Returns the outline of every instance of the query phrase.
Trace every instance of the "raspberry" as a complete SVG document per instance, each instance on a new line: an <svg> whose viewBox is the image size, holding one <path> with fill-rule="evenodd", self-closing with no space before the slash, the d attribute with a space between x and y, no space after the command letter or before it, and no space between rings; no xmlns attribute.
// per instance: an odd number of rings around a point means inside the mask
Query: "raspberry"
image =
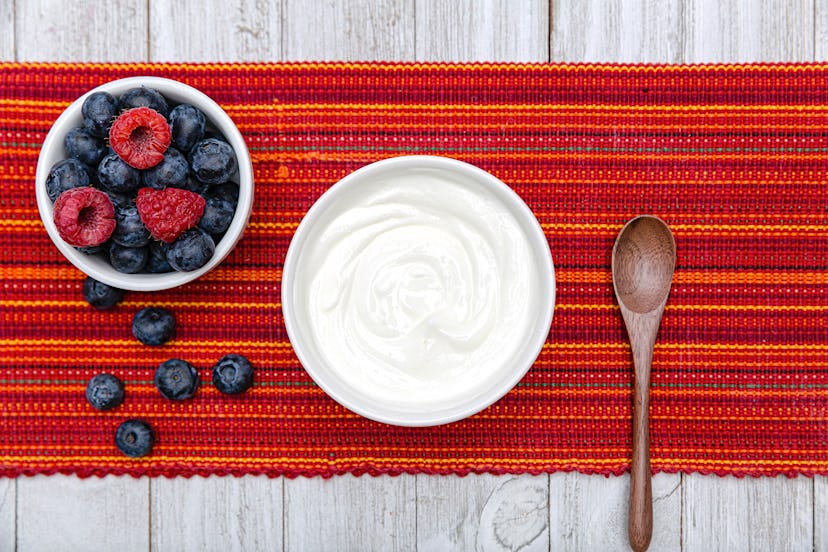
<svg viewBox="0 0 828 552"><path fill-rule="evenodd" d="M114 151L129 165L138 169L145 169L155 166L164 159L164 154L171 142L171 133L169 125L163 115L148 107L141 106L124 111L112 124L109 135L110 144Z"/></svg>
<svg viewBox="0 0 828 552"><path fill-rule="evenodd" d="M135 202L141 219L154 238L171 244L178 236L198 223L205 209L205 200L202 196L187 190L176 188L166 188L162 190L157 190L148 187L139 189Z"/></svg>
<svg viewBox="0 0 828 552"><path fill-rule="evenodd" d="M54 223L61 238L69 244L78 247L96 246L107 241L112 234L116 225L113 205L106 193L91 187L86 186L67 190L60 194L54 205Z"/></svg>

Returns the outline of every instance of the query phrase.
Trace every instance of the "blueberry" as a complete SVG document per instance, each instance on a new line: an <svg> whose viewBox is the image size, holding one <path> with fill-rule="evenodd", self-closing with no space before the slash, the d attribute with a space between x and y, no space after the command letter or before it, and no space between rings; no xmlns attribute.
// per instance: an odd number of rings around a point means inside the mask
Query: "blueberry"
<svg viewBox="0 0 828 552"><path fill-rule="evenodd" d="M107 193L115 209L127 207L134 204L134 197L131 195L113 192L107 190L103 190Z"/></svg>
<svg viewBox="0 0 828 552"><path fill-rule="evenodd" d="M198 194L204 196L207 194L209 187L208 185L200 181L191 174L188 178L186 183L181 186L180 187Z"/></svg>
<svg viewBox="0 0 828 552"><path fill-rule="evenodd" d="M167 117L169 113L169 107L164 97L157 90L147 87L141 86L127 91L120 97L119 106L120 111L142 106L148 107Z"/></svg>
<svg viewBox="0 0 828 552"><path fill-rule="evenodd" d="M146 272L155 274L172 272L173 270L166 258L166 243L155 241L151 241L149 245L149 253L147 263L145 267Z"/></svg>
<svg viewBox="0 0 828 552"><path fill-rule="evenodd" d="M252 386L253 380L253 369L248 359L242 355L232 354L228 354L219 360L213 369L213 383L220 392L227 394L236 394L244 392Z"/></svg>
<svg viewBox="0 0 828 552"><path fill-rule="evenodd" d="M77 127L70 130L66 135L64 139L64 148L68 157L78 159L87 166L97 166L106 153L107 149L103 141L82 127Z"/></svg>
<svg viewBox="0 0 828 552"><path fill-rule="evenodd" d="M197 228L184 231L167 249L167 260L174 270L181 271L192 271L202 267L212 258L215 250L215 244L210 235Z"/></svg>
<svg viewBox="0 0 828 552"><path fill-rule="evenodd" d="M110 153L103 157L97 169L97 179L100 185L105 191L117 194L129 194L133 193L140 187L141 181L141 173L136 169L130 166L115 153Z"/></svg>
<svg viewBox="0 0 828 552"><path fill-rule="evenodd" d="M89 380L86 390L86 400L95 408L102 411L112 409L123 403L124 393L124 384L116 377L107 373L102 373L96 375Z"/></svg>
<svg viewBox="0 0 828 552"><path fill-rule="evenodd" d="M132 327L132 332L136 339L145 345L156 346L162 345L172 338L174 334L176 325L174 316L169 310L159 307L147 307L138 311L133 318Z"/></svg>
<svg viewBox="0 0 828 552"><path fill-rule="evenodd" d="M145 456L150 454L155 440L154 432L149 424L143 420L131 419L125 421L118 427L115 437L115 444L120 451L127 456L135 458Z"/></svg>
<svg viewBox="0 0 828 552"><path fill-rule="evenodd" d="M105 251L108 251L109 246L108 241L104 243L99 245L91 246L79 247L75 247L76 250L84 254L89 255L96 255Z"/></svg>
<svg viewBox="0 0 828 552"><path fill-rule="evenodd" d="M212 185L223 183L229 180L237 168L237 161L232 147L226 142L213 138L209 138L200 141L194 146L189 155L191 167L196 177L202 182Z"/></svg>
<svg viewBox="0 0 828 552"><path fill-rule="evenodd" d="M82 109L83 125L89 132L98 137L105 138L108 136L110 126L118 113L118 102L116 98L107 92L96 92L89 95L82 104Z"/></svg>
<svg viewBox="0 0 828 552"><path fill-rule="evenodd" d="M111 238L116 243L120 245L133 248L146 246L150 240L150 233L142 222L137 208L133 202L126 205L115 205L115 214L116 226Z"/></svg>
<svg viewBox="0 0 828 552"><path fill-rule="evenodd" d="M239 195L239 186L233 182L228 182L209 187L208 195L221 198L230 202L235 208L238 203Z"/></svg>
<svg viewBox="0 0 828 552"><path fill-rule="evenodd" d="M74 188L88 186L90 185L90 178L86 166L76 158L69 158L55 164L51 169L46 181L46 186L47 194L52 202L56 201L62 192Z"/></svg>
<svg viewBox="0 0 828 552"><path fill-rule="evenodd" d="M99 310L108 310L114 307L124 298L125 291L96 280L91 277L87 277L84 281L82 289L82 293L85 300L93 307Z"/></svg>
<svg viewBox="0 0 828 552"><path fill-rule="evenodd" d="M182 151L189 151L197 142L203 138L205 130L206 119L202 111L196 107L188 104L180 104L171 110L168 117L170 125L172 137L172 145Z"/></svg>
<svg viewBox="0 0 828 552"><path fill-rule="evenodd" d="M184 188L188 187L189 165L185 156L175 148L168 148L161 162L151 168L144 170L142 174L143 184L154 189L161 190L167 187Z"/></svg>
<svg viewBox="0 0 828 552"><path fill-rule="evenodd" d="M198 374L194 366L184 360L172 358L159 365L155 373L154 379L154 383L161 395L170 400L185 400L191 398L195 393L199 385L199 379Z"/></svg>
<svg viewBox="0 0 828 552"><path fill-rule="evenodd" d="M112 243L109 251L110 263L115 270L122 273L132 274L140 272L146 265L148 258L148 247L127 247L116 243Z"/></svg>
<svg viewBox="0 0 828 552"><path fill-rule="evenodd" d="M206 197L205 208L202 217L197 225L209 234L222 234L228 229L233 219L235 212L235 206L230 202L218 197Z"/></svg>

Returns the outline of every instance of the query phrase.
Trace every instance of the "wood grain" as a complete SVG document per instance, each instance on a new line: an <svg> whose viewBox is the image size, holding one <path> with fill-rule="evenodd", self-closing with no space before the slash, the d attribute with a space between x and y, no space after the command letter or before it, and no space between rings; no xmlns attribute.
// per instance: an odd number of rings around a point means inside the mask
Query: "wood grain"
<svg viewBox="0 0 828 552"><path fill-rule="evenodd" d="M282 54L281 28L282 24L281 3L264 0L207 0L200 2L162 2L156 1L151 3L149 32L150 40L149 58L153 61L278 61Z"/></svg>
<svg viewBox="0 0 828 552"><path fill-rule="evenodd" d="M828 61L828 0L814 0L814 56L813 60L819 62Z"/></svg>
<svg viewBox="0 0 828 552"><path fill-rule="evenodd" d="M618 551L629 550L627 507L630 484L629 475L615 477L587 476L582 474L561 472L550 475L550 530L551 550ZM654 552L679 550L681 546L682 508L681 476L672 474L657 474L652 478L653 500L653 533L649 551Z"/></svg>
<svg viewBox="0 0 828 552"><path fill-rule="evenodd" d="M24 551L34 550L71 552L76 551L92 552L116 550L126 552L148 550L150 530L149 519L149 478L135 478L129 476L81 479L74 476L53 475L49 476L22 477L17 479L17 549Z"/></svg>
<svg viewBox="0 0 828 552"><path fill-rule="evenodd" d="M564 0L552 0L550 22L550 52L552 61L575 62L643 62L678 63L682 61L685 31L683 13L683 0L609 0L598 2L576 2Z"/></svg>
<svg viewBox="0 0 828 552"><path fill-rule="evenodd" d="M14 550L16 541L16 479L0 479L0 550Z"/></svg>
<svg viewBox="0 0 828 552"><path fill-rule="evenodd" d="M417 475L417 546L419 550L462 551L478 550L482 551L519 550L523 552L545 551L549 549L548 514L548 476L511 476L473 475L463 478L455 476L437 477Z"/></svg>
<svg viewBox="0 0 828 552"><path fill-rule="evenodd" d="M390 61L413 60L415 55L414 0L353 0L341 1L329 0L310 2L303 0L284 0L284 20L283 57L287 60L386 60Z"/></svg>
<svg viewBox="0 0 828 552"><path fill-rule="evenodd" d="M71 2L60 0L17 0L14 5L16 52L18 61L145 61L148 56L148 2L136 2L129 0L90 0Z"/></svg>
<svg viewBox="0 0 828 552"><path fill-rule="evenodd" d="M0 2L0 61L11 61L15 60L15 39L14 16L14 2L10 0Z"/></svg>
<svg viewBox="0 0 828 552"><path fill-rule="evenodd" d="M343 475L329 479L315 478L298 478L285 485L284 525L285 529L285 550L393 551L416 550L416 525L417 505L415 476L381 477Z"/></svg>
<svg viewBox="0 0 828 552"><path fill-rule="evenodd" d="M814 548L815 552L828 552L828 476L817 476L813 478L814 494L814 505L813 509L814 531Z"/></svg>
<svg viewBox="0 0 828 552"><path fill-rule="evenodd" d="M684 477L683 538L681 547L685 550L726 550L732 552L758 550L789 551L811 550L814 542L813 490L812 480L804 477L789 479L784 477L770 478L744 478L705 476L695 474Z"/></svg>
<svg viewBox="0 0 828 552"><path fill-rule="evenodd" d="M718 0L685 0L685 26L688 30L685 52L685 61L689 63L709 62L808 61L814 59L814 0L740 0L722 3Z"/></svg>
<svg viewBox="0 0 828 552"><path fill-rule="evenodd" d="M201 477L168 479L164 478L153 479L150 492L151 502L152 550L192 550L224 552L238 551L277 550L282 549L283 489L283 480L257 476L240 478L212 476L205 478Z"/></svg>
<svg viewBox="0 0 828 552"><path fill-rule="evenodd" d="M548 60L549 4L543 0L462 0L447 2L443 0L419 0L416 5L416 59L424 61L506 61L527 62Z"/></svg>

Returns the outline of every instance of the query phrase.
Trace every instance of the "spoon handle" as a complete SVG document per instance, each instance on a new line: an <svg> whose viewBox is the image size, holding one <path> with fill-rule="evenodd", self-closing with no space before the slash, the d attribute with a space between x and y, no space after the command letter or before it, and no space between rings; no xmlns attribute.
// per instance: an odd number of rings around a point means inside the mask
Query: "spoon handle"
<svg viewBox="0 0 828 552"><path fill-rule="evenodd" d="M653 521L649 435L649 398L650 376L653 352L653 343L645 339L643 343L633 344L634 375L633 432L628 534L631 547L637 552L642 552L648 548L652 534Z"/></svg>

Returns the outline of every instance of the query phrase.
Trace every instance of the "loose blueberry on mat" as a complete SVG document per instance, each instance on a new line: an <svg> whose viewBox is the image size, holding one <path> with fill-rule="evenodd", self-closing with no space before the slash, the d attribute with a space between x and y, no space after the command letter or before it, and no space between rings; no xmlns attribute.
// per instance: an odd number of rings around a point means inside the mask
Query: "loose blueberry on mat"
<svg viewBox="0 0 828 552"><path fill-rule="evenodd" d="M199 385L199 378L196 369L189 363L180 359L172 358L159 365L155 373L154 379L154 383L161 395L170 400L185 400L194 396Z"/></svg>
<svg viewBox="0 0 828 552"><path fill-rule="evenodd" d="M115 153L111 153L103 157L98 167L97 172L97 178L100 185L105 191L116 194L132 194L141 186L141 175L140 171L130 166Z"/></svg>
<svg viewBox="0 0 828 552"><path fill-rule="evenodd" d="M147 262L149 253L147 246L134 248L124 246L117 243L112 243L109 252L110 263L116 271L127 274L134 274L140 272L145 266Z"/></svg>
<svg viewBox="0 0 828 552"><path fill-rule="evenodd" d="M125 291L96 280L91 277L87 277L84 281L82 289L82 293L85 300L93 307L99 310L108 310L114 307L124 298Z"/></svg>
<svg viewBox="0 0 828 552"><path fill-rule="evenodd" d="M149 273L157 274L173 272L173 270L166 258L166 245L165 243L152 240L149 245L149 253L147 263L145 266L145 271Z"/></svg>
<svg viewBox="0 0 828 552"><path fill-rule="evenodd" d="M202 182L212 185L223 183L229 180L237 168L237 161L233 149L227 142L213 138L209 138L200 141L194 146L189 155L192 170L197 178Z"/></svg>
<svg viewBox="0 0 828 552"><path fill-rule="evenodd" d="M145 345L156 346L162 345L172 338L174 334L176 325L174 315L169 310L159 307L147 307L138 311L133 318L132 327L132 332L136 339Z"/></svg>
<svg viewBox="0 0 828 552"><path fill-rule="evenodd" d="M215 251L215 244L210 235L198 228L194 228L183 233L172 243L167 247L167 259L170 265L177 271L192 271L202 267L211 259Z"/></svg>
<svg viewBox="0 0 828 552"><path fill-rule="evenodd" d="M220 392L227 394L238 394L244 392L252 386L253 380L253 368L248 359L242 355L234 354L228 354L221 358L216 364L213 369L213 383Z"/></svg>
<svg viewBox="0 0 828 552"><path fill-rule="evenodd" d="M118 100L113 96L106 92L96 92L89 95L82 104L82 114L84 127L93 134L103 139L108 136L109 129L118 112Z"/></svg>
<svg viewBox="0 0 828 552"><path fill-rule="evenodd" d="M90 185L90 178L87 169L82 162L74 158L69 158L55 164L51 169L46 181L46 186L47 194L52 202L56 201L60 194L69 189L80 187L85 187Z"/></svg>
<svg viewBox="0 0 828 552"><path fill-rule="evenodd" d="M64 139L64 148L67 156L71 158L76 158L86 165L96 167L106 153L107 148L102 140L83 127L78 127L70 130L66 135Z"/></svg>
<svg viewBox="0 0 828 552"><path fill-rule="evenodd" d="M190 150L197 142L203 138L205 130L206 119L202 111L196 107L188 104L179 104L170 111L168 119L170 123L172 135L172 144L181 151L186 152Z"/></svg>
<svg viewBox="0 0 828 552"><path fill-rule="evenodd" d="M150 425L143 420L131 419L124 422L118 427L115 437L115 444L120 451L127 456L135 458L146 456L151 453L155 438L154 433Z"/></svg>
<svg viewBox="0 0 828 552"><path fill-rule="evenodd" d="M161 162L154 166L142 172L143 185L159 190L169 187L184 188L188 187L188 180L190 169L187 159L181 152L174 148L168 148Z"/></svg>
<svg viewBox="0 0 828 552"><path fill-rule="evenodd" d="M119 104L119 111L122 111L138 107L145 106L150 108L156 111L165 117L169 114L169 108L166 100L161 93L152 88L141 86L127 91L120 97Z"/></svg>
<svg viewBox="0 0 828 552"><path fill-rule="evenodd" d="M102 373L96 375L89 380L86 390L86 398L91 405L98 410L104 411L112 409L123 403L124 393L124 384L116 377L107 373Z"/></svg>
<svg viewBox="0 0 828 552"><path fill-rule="evenodd" d="M150 233L141 220L137 206L133 202L126 205L120 205L115 208L115 218L116 224L114 232L112 234L112 240L118 244L127 247L142 247L148 244L150 240Z"/></svg>
<svg viewBox="0 0 828 552"><path fill-rule="evenodd" d="M208 196L206 202L204 212L198 224L199 227L209 234L215 235L224 233L229 227L233 219L235 212L235 207L231 202L221 198Z"/></svg>

